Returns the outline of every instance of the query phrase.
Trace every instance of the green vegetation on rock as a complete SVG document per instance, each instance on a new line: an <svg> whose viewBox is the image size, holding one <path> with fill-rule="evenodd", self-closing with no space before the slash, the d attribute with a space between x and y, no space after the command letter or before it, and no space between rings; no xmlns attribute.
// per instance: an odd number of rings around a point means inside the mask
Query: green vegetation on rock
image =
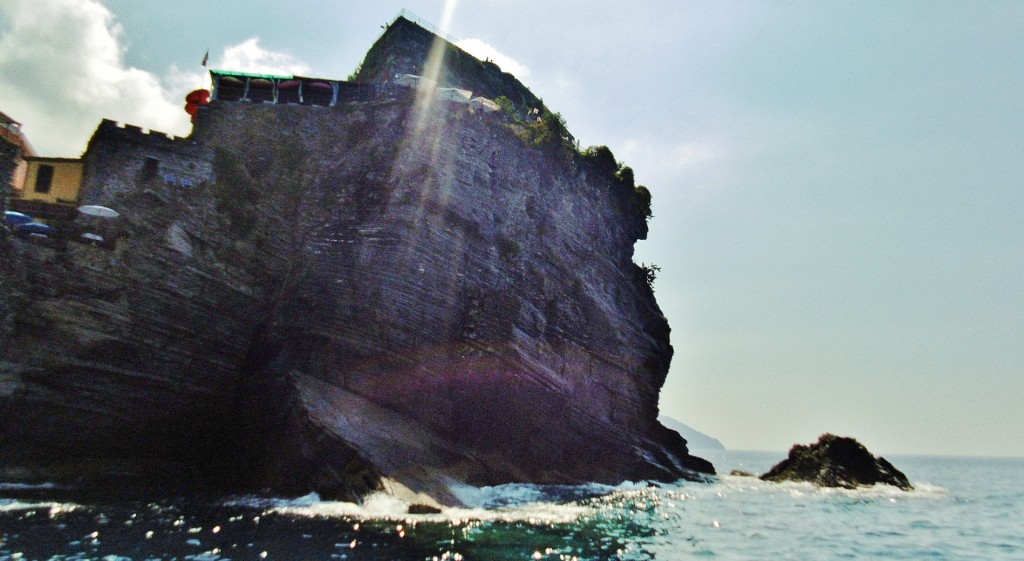
<svg viewBox="0 0 1024 561"><path fill-rule="evenodd" d="M557 112L551 112L540 99L534 104L521 110L506 96L499 96L494 101L512 121L509 126L518 137L528 144L535 147L562 146L570 153L575 151L571 135L568 131L566 122L563 116Z"/></svg>
<svg viewBox="0 0 1024 561"><path fill-rule="evenodd" d="M579 153L580 157L591 165L600 175L613 176L617 183L632 192L640 214L646 220L653 217L651 192L644 186L635 184L634 172L631 167L617 161L609 148L603 145L589 147Z"/></svg>
<svg viewBox="0 0 1024 561"><path fill-rule="evenodd" d="M653 285L657 275L661 270L660 265L641 263L638 267L642 275L643 280L649 289L650 288L653 292Z"/></svg>

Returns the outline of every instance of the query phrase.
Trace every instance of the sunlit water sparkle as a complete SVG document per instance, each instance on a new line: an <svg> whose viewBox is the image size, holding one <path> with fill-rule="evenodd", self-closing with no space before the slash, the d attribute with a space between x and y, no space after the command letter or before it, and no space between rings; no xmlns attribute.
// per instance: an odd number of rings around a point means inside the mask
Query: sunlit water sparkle
<svg viewBox="0 0 1024 561"><path fill-rule="evenodd" d="M567 561L582 559L664 560L698 558L738 560L804 559L1024 559L1024 486L1024 459L891 457L918 488L911 493L884 486L853 491L819 489L807 484L773 484L746 477L722 476L714 483L703 484L542 487L522 485L463 490L461 497L472 506L432 515L405 515L405 505L387 496L373 497L362 505L320 500L314 496L288 500L260 497L213 499L182 497L154 501L98 502L0 498L0 560L259 560L263 559L412 560L509 559ZM723 452L708 455L723 474L735 468L762 473L783 454ZM0 484L0 495L24 489ZM56 490L38 489L37 497Z"/></svg>

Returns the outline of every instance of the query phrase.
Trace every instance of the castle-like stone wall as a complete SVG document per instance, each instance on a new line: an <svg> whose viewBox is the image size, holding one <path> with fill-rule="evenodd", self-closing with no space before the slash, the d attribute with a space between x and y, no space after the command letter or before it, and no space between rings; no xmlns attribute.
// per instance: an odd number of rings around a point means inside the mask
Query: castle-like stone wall
<svg viewBox="0 0 1024 561"><path fill-rule="evenodd" d="M4 138L0 138L0 214L7 209L7 203L11 193L11 186L21 153L21 149L16 144L9 142Z"/></svg>
<svg viewBox="0 0 1024 561"><path fill-rule="evenodd" d="M174 137L155 131L147 131L132 125L121 126L110 120L103 120L90 140L85 153L85 173L80 200L82 204L111 205L118 195L146 189L159 193L177 189L193 189L198 185L213 179L212 159L209 152L198 145L191 139Z"/></svg>
<svg viewBox="0 0 1024 561"><path fill-rule="evenodd" d="M14 261L11 257L12 245L11 235L5 222L0 222L0 350L4 347L13 328L14 307L12 302L13 294ZM7 210L11 189L11 182L21 150L17 145L0 138L0 214Z"/></svg>

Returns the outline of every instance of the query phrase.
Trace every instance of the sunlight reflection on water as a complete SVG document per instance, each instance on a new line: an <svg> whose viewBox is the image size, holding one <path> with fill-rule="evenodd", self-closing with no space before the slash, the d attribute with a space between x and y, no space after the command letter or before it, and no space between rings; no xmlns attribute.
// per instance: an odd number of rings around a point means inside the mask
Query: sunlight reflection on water
<svg viewBox="0 0 1024 561"><path fill-rule="evenodd" d="M909 493L885 486L854 491L819 489L804 483L771 484L749 477L721 476L716 483L704 484L547 487L517 485L476 490L472 506L430 515L410 515L394 499L384 498L361 505L320 500L313 495L292 500L252 497L212 500L180 498L144 503L83 504L0 499L0 559L109 560L180 559L204 561L228 559L545 559L563 561L575 559L663 560L706 556L721 559L803 559L810 558L891 559L1020 559L1024 546L1019 518L1024 495L1006 486L1024 475L1024 461L991 462L909 457L898 462L919 489ZM731 457L738 463L761 460L735 451ZM719 458L720 470L731 468Z"/></svg>

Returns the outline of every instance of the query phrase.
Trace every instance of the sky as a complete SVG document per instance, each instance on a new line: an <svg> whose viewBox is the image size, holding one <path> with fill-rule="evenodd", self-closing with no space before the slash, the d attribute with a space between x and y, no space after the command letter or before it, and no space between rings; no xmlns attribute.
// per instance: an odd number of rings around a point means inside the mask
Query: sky
<svg viewBox="0 0 1024 561"><path fill-rule="evenodd" d="M344 78L354 70L386 24L404 8L446 30L466 48L514 73L564 119L582 145L607 145L654 194L650 238L638 244L635 261L659 265L655 294L671 326L675 357L661 397L661 411L721 440L730 449L782 451L828 432L856 437L876 454L1024 456L1024 51L1024 3L1016 1L678 1L536 0L274 1L4 0L0 4L0 110L23 123L24 132L43 156L78 156L102 117L181 135L190 131L182 96L204 82L200 62L208 49L213 68Z"/></svg>

